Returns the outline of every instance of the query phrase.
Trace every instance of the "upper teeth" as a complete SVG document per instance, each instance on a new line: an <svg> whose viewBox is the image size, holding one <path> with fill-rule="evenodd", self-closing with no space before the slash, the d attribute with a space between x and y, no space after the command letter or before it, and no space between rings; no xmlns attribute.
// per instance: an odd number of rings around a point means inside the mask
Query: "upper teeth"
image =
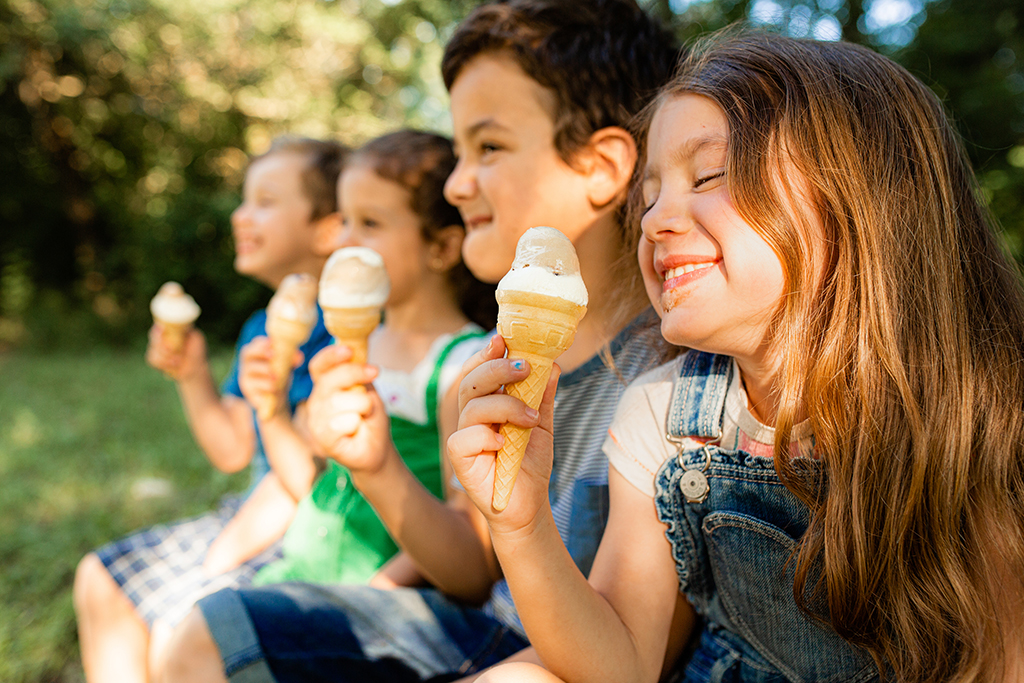
<svg viewBox="0 0 1024 683"><path fill-rule="evenodd" d="M706 262L704 263L687 264L679 267L668 269L665 273L665 280L669 280L694 271L707 268L714 266L714 262Z"/></svg>

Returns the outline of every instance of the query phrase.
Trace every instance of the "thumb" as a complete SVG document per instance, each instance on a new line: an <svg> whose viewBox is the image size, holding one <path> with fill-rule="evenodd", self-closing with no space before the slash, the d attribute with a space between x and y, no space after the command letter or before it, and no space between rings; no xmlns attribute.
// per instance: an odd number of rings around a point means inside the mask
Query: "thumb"
<svg viewBox="0 0 1024 683"><path fill-rule="evenodd" d="M553 366L539 409L539 419L538 426L550 433L553 433L553 423L554 401L557 390L557 386L561 370L556 362Z"/></svg>

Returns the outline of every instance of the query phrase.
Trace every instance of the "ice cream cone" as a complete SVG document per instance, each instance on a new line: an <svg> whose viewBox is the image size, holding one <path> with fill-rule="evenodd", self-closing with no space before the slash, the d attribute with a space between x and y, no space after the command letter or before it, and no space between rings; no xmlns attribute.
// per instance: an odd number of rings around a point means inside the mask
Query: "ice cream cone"
<svg viewBox="0 0 1024 683"><path fill-rule="evenodd" d="M294 320L268 317L266 326L266 330L272 344L272 352L271 365L278 392L283 388L291 374L296 351L309 339L310 329L306 323ZM258 417L262 420L269 419L277 409L277 400L276 394L269 396L257 408Z"/></svg>
<svg viewBox="0 0 1024 683"><path fill-rule="evenodd" d="M308 274L299 273L285 276L267 307L266 331L272 345L271 367L276 384L273 394L261 398L255 407L259 418L263 420L269 419L278 409L278 395L285 387L291 375L295 353L309 337L318 319L316 304L318 289L318 279Z"/></svg>
<svg viewBox="0 0 1024 683"><path fill-rule="evenodd" d="M532 371L526 379L505 387L506 393L521 400L533 409L539 408L555 359L571 346L575 336L577 324L587 308L565 299L531 292L505 291L498 294L499 310L497 329L505 341L509 358L527 360ZM499 430L506 440L497 455L492 507L498 511L506 509L532 429L506 423Z"/></svg>
<svg viewBox="0 0 1024 683"><path fill-rule="evenodd" d="M345 247L334 252L325 266L321 277L319 301L324 314L325 325L338 344L350 347L353 354L351 362L361 364L367 363L369 335L380 325L383 307L390 294L390 282L381 255L365 247ZM352 389L365 391L365 386Z"/></svg>
<svg viewBox="0 0 1024 683"><path fill-rule="evenodd" d="M155 321L161 325L161 338L164 345L175 354L179 353L183 350L186 338L189 332L193 327L192 323L178 323L155 319Z"/></svg>
<svg viewBox="0 0 1024 683"><path fill-rule="evenodd" d="M155 322L161 325L161 343L176 354L183 350L186 338L200 312L200 308L190 296L186 294L180 284L173 282L166 282L159 290L150 303L150 308Z"/></svg>
<svg viewBox="0 0 1024 683"><path fill-rule="evenodd" d="M338 343L350 347L353 353L352 363L367 363L368 337L381 322L381 308L376 306L362 308L324 308L324 314L325 326Z"/></svg>
<svg viewBox="0 0 1024 683"><path fill-rule="evenodd" d="M534 227L526 231L518 242L512 268L498 283L496 296L499 306L497 329L505 342L509 358L526 360L530 366L530 375L522 381L505 386L505 392L521 400L533 409L538 409L548 382L554 360L572 345L579 320L585 315L588 295L580 273L578 258L570 240L558 230L548 227ZM493 510L500 511L507 507L532 430L507 423L499 428L505 442L497 454L492 503Z"/></svg>

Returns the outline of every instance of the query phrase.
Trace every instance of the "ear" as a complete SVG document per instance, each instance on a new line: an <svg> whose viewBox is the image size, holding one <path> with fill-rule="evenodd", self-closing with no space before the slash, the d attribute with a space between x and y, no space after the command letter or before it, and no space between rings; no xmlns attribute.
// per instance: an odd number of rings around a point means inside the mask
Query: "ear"
<svg viewBox="0 0 1024 683"><path fill-rule="evenodd" d="M589 202L596 209L601 209L619 200L625 196L637 159L637 150L635 140L624 128L614 126L599 129L593 133L587 145L577 152L575 162L587 177L586 185Z"/></svg>
<svg viewBox="0 0 1024 683"><path fill-rule="evenodd" d="M430 257L441 266L435 269L441 272L446 271L458 264L461 260L461 250L465 232L464 227L459 225L449 225L435 232L429 247Z"/></svg>
<svg viewBox="0 0 1024 683"><path fill-rule="evenodd" d="M315 221L313 226L314 230L313 249L317 256L328 257L338 246L342 228L342 220L340 212L334 212Z"/></svg>

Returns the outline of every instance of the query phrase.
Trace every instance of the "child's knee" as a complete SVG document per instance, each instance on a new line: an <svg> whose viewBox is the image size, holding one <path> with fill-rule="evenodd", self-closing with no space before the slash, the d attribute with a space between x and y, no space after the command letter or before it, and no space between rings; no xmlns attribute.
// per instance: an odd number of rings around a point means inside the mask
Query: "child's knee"
<svg viewBox="0 0 1024 683"><path fill-rule="evenodd" d="M155 680L159 683L208 683L226 681L219 650L210 632L202 612L194 606L189 613L170 635L163 650Z"/></svg>
<svg viewBox="0 0 1024 683"><path fill-rule="evenodd" d="M511 663L490 668L476 679L474 683L562 683L560 679L541 667L533 664L523 663Z"/></svg>
<svg viewBox="0 0 1024 683"><path fill-rule="evenodd" d="M73 588L73 602L76 612L80 614L85 611L89 610L92 605L106 603L113 592L120 590L103 563L95 553L88 553L79 563L76 569Z"/></svg>

